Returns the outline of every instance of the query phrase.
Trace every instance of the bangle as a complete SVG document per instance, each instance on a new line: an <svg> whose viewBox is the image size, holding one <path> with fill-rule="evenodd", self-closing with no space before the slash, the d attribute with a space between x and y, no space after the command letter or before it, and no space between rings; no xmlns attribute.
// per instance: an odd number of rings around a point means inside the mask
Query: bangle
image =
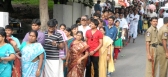
<svg viewBox="0 0 168 77"><path fill-rule="evenodd" d="M38 68L37 71L40 71Z"/></svg>

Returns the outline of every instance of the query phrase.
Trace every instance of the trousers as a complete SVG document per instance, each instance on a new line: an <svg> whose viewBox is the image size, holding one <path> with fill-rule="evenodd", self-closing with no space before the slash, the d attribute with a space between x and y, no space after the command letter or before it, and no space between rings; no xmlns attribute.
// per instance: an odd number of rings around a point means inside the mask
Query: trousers
<svg viewBox="0 0 168 77"><path fill-rule="evenodd" d="M94 68L93 66L94 72L94 77L99 77L99 65L98 67L99 60L99 56L95 57L96 56L92 56L91 55L90 60L91 63L90 63L86 66L86 70L85 77L91 77L91 68L92 64L90 64L93 63Z"/></svg>
<svg viewBox="0 0 168 77"><path fill-rule="evenodd" d="M158 65L159 61L159 53L157 52L157 48L150 46L150 55L154 57L152 57L154 61L155 62L152 62L148 60L148 56L147 55L146 64L146 73L145 77L153 77L154 74L154 77L156 77L157 75L158 66L159 64ZM163 76L158 76L160 77L161 77Z"/></svg>
<svg viewBox="0 0 168 77"><path fill-rule="evenodd" d="M159 77L167 77L167 72L168 64L166 56L166 52L163 47L164 46L158 46L158 48L159 52L158 50L159 56Z"/></svg>

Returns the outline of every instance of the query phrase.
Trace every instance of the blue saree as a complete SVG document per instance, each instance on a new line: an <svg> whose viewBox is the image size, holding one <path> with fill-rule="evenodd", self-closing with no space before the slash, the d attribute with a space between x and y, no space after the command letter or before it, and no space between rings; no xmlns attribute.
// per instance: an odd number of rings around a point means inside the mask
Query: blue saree
<svg viewBox="0 0 168 77"><path fill-rule="evenodd" d="M1 63L0 61L0 77L11 77L12 71L13 61L6 62L2 61ZM10 54L14 54L15 52L13 48L10 44L6 44L0 47L1 52L0 53L0 57L6 57L10 55Z"/></svg>
<svg viewBox="0 0 168 77"><path fill-rule="evenodd" d="M30 44L26 45L26 42L23 42L20 48L21 52L21 56L22 54L21 58L22 72L22 77L36 77L36 72L38 68L38 66L39 60L35 61L37 62L32 62L35 58L44 53L44 58L42 68L40 69L41 73L44 67L45 60L46 58L45 51L41 44L39 43Z"/></svg>

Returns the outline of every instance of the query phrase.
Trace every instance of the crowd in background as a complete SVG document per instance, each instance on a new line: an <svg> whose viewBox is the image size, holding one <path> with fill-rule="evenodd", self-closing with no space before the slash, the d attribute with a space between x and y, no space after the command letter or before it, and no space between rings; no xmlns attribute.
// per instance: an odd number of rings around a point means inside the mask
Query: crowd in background
<svg viewBox="0 0 168 77"><path fill-rule="evenodd" d="M99 5L100 1L96 2L98 3L95 7L95 12L91 18L87 15L82 16L76 20L76 24L75 24L68 28L65 24L58 25L58 21L55 19L50 19L47 23L47 31L43 32L40 31L40 27L41 23L39 19L34 19L32 22L32 30L26 34L21 44L18 39L12 35L13 27L8 25L4 28L0 29L0 77L41 77L85 77L106 77L111 75L115 70L114 64L117 60L119 53L123 47L130 43L131 38L133 39L132 43L135 43L135 39L137 38L138 34L144 34L150 25L149 20L152 17L156 17L157 15L155 10L148 8L144 7L145 1L137 1L135 0L131 6L127 7L115 8L105 7L102 9Z"/></svg>

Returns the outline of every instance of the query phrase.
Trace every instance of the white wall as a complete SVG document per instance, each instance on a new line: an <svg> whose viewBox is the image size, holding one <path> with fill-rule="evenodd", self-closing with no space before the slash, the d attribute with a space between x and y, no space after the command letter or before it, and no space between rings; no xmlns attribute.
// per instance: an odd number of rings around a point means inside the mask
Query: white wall
<svg viewBox="0 0 168 77"><path fill-rule="evenodd" d="M0 12L0 27L6 27L4 26L9 25L9 13L7 12Z"/></svg>

